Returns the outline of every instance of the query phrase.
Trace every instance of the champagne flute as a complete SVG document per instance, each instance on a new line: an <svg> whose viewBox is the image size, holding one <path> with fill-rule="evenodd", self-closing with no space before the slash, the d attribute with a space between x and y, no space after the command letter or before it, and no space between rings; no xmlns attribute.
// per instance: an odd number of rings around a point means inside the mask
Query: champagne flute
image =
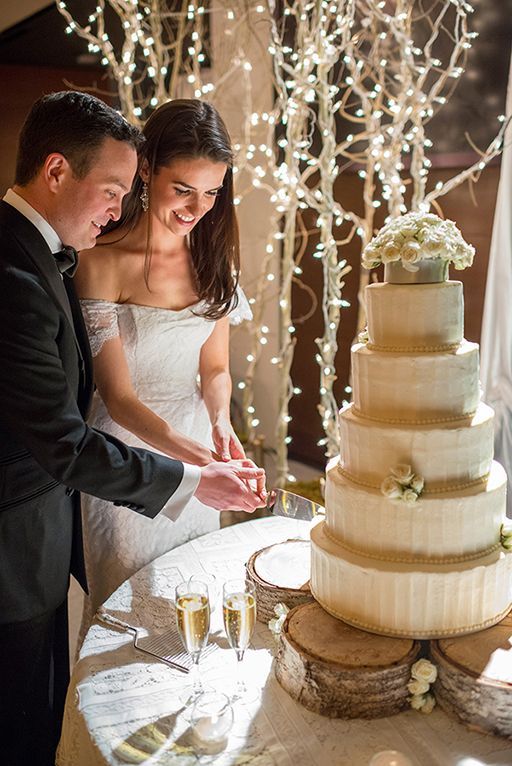
<svg viewBox="0 0 512 766"><path fill-rule="evenodd" d="M199 675L198 664L201 653L208 640L210 621L210 605L207 585L202 581L191 578L178 584L176 588L176 598L175 602L177 626L184 648L190 655L193 661L192 673L193 677L193 684L185 704L191 704L203 693L204 689Z"/></svg>
<svg viewBox="0 0 512 766"><path fill-rule="evenodd" d="M225 631L230 645L236 653L237 665L237 682L232 701L241 700L247 702L254 701L258 696L256 690L248 688L241 677L240 670L245 651L249 644L254 629L256 618L256 602L255 589L253 584L242 579L233 579L225 582L223 589L223 615Z"/></svg>

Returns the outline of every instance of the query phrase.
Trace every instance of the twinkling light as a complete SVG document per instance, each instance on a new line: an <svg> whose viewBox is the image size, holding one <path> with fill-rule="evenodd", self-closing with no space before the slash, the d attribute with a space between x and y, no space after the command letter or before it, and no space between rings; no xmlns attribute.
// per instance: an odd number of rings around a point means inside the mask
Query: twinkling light
<svg viewBox="0 0 512 766"><path fill-rule="evenodd" d="M236 386L242 393L247 432L252 439L261 420L255 416L254 385L258 365L270 363L279 369L277 445L278 484L288 480L287 455L290 399L299 393L290 376L298 326L316 310L317 298L305 282L302 260L313 258L323 272L322 299L323 335L316 340L320 399L318 409L326 437L319 441L329 455L338 451L337 406L333 392L338 334L342 311L350 305L342 296L345 276L350 269L342 249L357 237L362 248L373 235L376 213L381 212L386 220L406 211L405 193L411 192L410 209L425 209L460 182L477 178L489 160L502 150L505 117L495 140L470 168L428 190L430 162L425 153L433 147L425 132L434 113L443 107L464 71L465 59L476 34L467 28L472 8L466 0L430 0L428 13L429 45L418 46L415 24L425 23L424 14L410 14L406 0L372 2L348 0L283 0L278 9L276 0L238 2L222 0L211 6L192 0L170 14L168 2L101 0L83 27L73 18L65 2L58 0L57 7L67 21L66 33L79 35L109 68L116 83L124 115L141 125L154 108L179 95L215 100L222 89L232 88L243 114L243 127L235 141L237 190L234 205L241 205L250 194L266 194L273 210L261 256L261 275L249 300L255 317L250 329L246 376ZM269 55L269 77L273 77L276 100L272 109L258 110L251 83L262 49L249 50L250 30L256 24L271 31L264 45ZM348 167L357 168L363 191L363 212L347 209L335 197L335 178ZM114 51L104 12L108 4L114 6L126 35L122 47ZM206 33L206 20L222 39L222 68L204 68L212 53ZM299 284L311 298L311 309L302 317L294 316L291 285ZM270 332L264 318L264 305L276 300L279 307L279 328ZM314 232L307 232L305 212L315 227ZM359 294L369 278L362 272ZM362 306L358 322L360 329L365 320ZM307 240L314 233L318 246Z"/></svg>

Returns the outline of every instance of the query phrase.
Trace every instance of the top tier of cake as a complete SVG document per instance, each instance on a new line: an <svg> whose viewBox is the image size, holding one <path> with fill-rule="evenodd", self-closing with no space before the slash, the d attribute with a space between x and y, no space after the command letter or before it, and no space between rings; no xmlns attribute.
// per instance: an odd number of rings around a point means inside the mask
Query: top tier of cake
<svg viewBox="0 0 512 766"><path fill-rule="evenodd" d="M407 284L376 283L367 287L365 292L368 323L369 347L385 351L416 352L441 351L456 347L463 340L463 291L461 281L444 281L446 282L413 285Z"/></svg>
<svg viewBox="0 0 512 766"><path fill-rule="evenodd" d="M458 280L437 283L417 284L378 283L368 286L365 291L368 319L368 343L354 345L352 349L352 365L355 412L371 420L392 423L422 424L453 421L474 416L480 399L478 345L463 340L463 299L462 284Z"/></svg>

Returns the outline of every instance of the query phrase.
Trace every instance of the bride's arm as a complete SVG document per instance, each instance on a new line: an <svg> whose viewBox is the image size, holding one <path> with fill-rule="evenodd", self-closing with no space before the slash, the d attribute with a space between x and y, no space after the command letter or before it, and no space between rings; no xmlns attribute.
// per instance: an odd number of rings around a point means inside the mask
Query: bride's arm
<svg viewBox="0 0 512 766"><path fill-rule="evenodd" d="M98 391L112 419L152 447L170 456L188 463L203 466L219 458L210 449L173 428L162 418L141 402L133 386L121 339L115 332L115 336L101 342L100 350L94 357L94 376ZM110 251L108 247L96 249L80 254L80 265L75 278L76 288L80 298L118 303L120 295L117 258L110 258Z"/></svg>
<svg viewBox="0 0 512 766"><path fill-rule="evenodd" d="M232 384L229 369L229 321L226 317L216 322L214 330L202 348L200 358L200 374L202 395L207 408L212 426L212 436L216 451L223 460L239 458L244 458L245 454L242 446L232 427L230 420L230 403Z"/></svg>
<svg viewBox="0 0 512 766"><path fill-rule="evenodd" d="M184 462L202 466L214 461L217 457L210 449L173 428L168 423L140 401L132 384L129 370L121 340L119 336L106 341L98 354L94 358L94 374L98 391L112 419L152 447L168 455Z"/></svg>

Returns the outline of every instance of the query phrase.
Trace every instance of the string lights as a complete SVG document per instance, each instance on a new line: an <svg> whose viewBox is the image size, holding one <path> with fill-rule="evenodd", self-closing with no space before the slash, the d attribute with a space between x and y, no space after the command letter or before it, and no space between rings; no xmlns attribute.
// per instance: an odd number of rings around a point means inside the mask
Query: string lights
<svg viewBox="0 0 512 766"><path fill-rule="evenodd" d="M281 485L290 479L287 456L290 442L290 400L301 393L290 377L298 326L314 311L316 298L303 279L301 260L309 257L317 259L323 270L322 305L323 335L316 340L319 375L319 409L324 435L319 442L330 456L338 452L337 405L333 392L338 328L348 302L343 297L344 278L351 268L344 257L344 247L358 237L362 249L373 236L377 211L386 221L408 210L425 210L438 205L439 198L466 180L476 181L488 162L501 151L505 124L472 166L444 182L429 185L431 143L427 134L428 123L449 99L464 70L467 54L477 34L468 28L473 8L466 0L294 0L184 2L172 4L165 0L100 0L82 25L72 17L65 1L57 0L57 6L69 25L66 31L83 37L114 77L123 113L135 123L142 124L152 110L173 97L206 98L219 105L231 101L242 116L236 143L236 204L249 205L251 192L264 193L273 208L262 253L250 253L262 263L260 276L250 288L254 320L249 326L245 376L236 383L241 394L248 440L254 440L260 424L253 386L272 345L269 364L279 369L277 427L277 483ZM356 170L363 183L363 200L353 200L354 209L343 205L334 193L338 177L347 169ZM274 106L260 109L252 75L266 68L276 93ZM311 309L304 318L296 316L292 301L292 284L300 284L311 297ZM121 45L113 46L105 16L107 5L123 30ZM272 302L279 303L277 339L265 318L265 307ZM360 273L358 330L366 324L362 295L369 273ZM254 29L268 29L266 51L255 42ZM309 244L313 235L319 240L314 248ZM204 67L211 57L212 68ZM315 224L307 226L312 214Z"/></svg>
<svg viewBox="0 0 512 766"><path fill-rule="evenodd" d="M271 51L282 136L278 141L283 157L277 177L283 236L281 303L281 352L282 378L278 430L283 438L289 423L288 405L294 388L289 376L295 338L287 336L294 324L291 318L291 284L302 256L299 227L302 209L315 212L319 241L311 256L321 261L323 269L322 308L325 334L316 340L319 371L319 410L325 435L319 442L330 456L338 453L337 405L333 392L338 332L342 308L349 306L342 296L343 279L350 267L343 256L343 247L357 237L363 248L374 235L376 212L384 209L384 221L410 210L428 210L445 193L467 180L476 181L488 162L502 150L503 125L489 147L480 154L471 167L430 189L428 185L431 162L427 153L433 146L426 133L429 121L448 100L464 70L467 54L476 35L468 27L473 8L466 0L433 0L429 1L391 0L286 0L278 4L271 0L267 4L272 26ZM363 206L353 199L354 209L345 208L333 193L338 173L356 168L363 183ZM358 330L366 324L362 294L370 274L360 272ZM278 445L278 474L283 481L287 469L285 448Z"/></svg>

